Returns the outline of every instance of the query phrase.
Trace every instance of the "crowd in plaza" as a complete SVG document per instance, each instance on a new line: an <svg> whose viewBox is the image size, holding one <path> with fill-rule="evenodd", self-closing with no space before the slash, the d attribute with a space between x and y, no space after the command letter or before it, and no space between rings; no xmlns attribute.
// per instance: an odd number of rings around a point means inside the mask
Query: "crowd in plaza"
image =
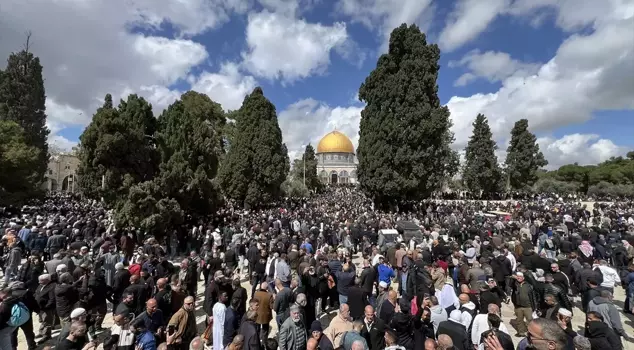
<svg viewBox="0 0 634 350"><path fill-rule="evenodd" d="M111 212L96 202L61 195L20 209L6 207L0 216L3 282L0 291L0 350L17 349L19 332L23 332L29 350L52 345L57 350L102 348L108 350L192 349L235 350L415 350L419 349L496 350L528 349L547 350L621 350L628 340L624 324L634 307L634 203L625 201L585 207L575 197L531 196L501 202L432 200L404 203L390 211L380 210L353 187L330 188L307 199L287 199L263 208L244 210L226 207L206 218L185 223L171 231L149 234L137 228L114 226ZM422 235L408 236L399 231L401 222L414 223ZM501 314L502 308L513 308L516 318L506 325ZM389 243L379 233L395 228L399 234ZM624 288L626 297L622 306L613 296L618 288ZM574 312L585 313L585 324L573 324ZM111 312L115 326L103 330L103 320ZM206 317L200 328L195 317L203 312ZM40 329L33 327L37 316ZM54 339L55 328L62 329Z"/></svg>

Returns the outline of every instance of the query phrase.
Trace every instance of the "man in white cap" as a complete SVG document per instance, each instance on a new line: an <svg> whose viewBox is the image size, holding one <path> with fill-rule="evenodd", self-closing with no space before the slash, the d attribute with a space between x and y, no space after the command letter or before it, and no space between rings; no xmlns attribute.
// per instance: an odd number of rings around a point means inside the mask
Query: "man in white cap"
<svg viewBox="0 0 634 350"><path fill-rule="evenodd" d="M515 272L517 273L511 277L515 280L512 287L512 294L511 298L515 309L515 313L517 320L517 333L516 337L526 337L527 325L532 319L532 314L537 308L537 297L532 285L525 281L524 274L521 272Z"/></svg>
<svg viewBox="0 0 634 350"><path fill-rule="evenodd" d="M65 323L59 334L58 339L58 345L61 340L67 338L70 332L70 327L72 323L76 322L81 323L85 325L86 324L87 312L84 308L74 308L70 315L70 322ZM88 336L86 333L84 344L88 342Z"/></svg>
<svg viewBox="0 0 634 350"><path fill-rule="evenodd" d="M386 282L382 281L380 282L379 283L379 291L377 296L375 306L376 304L376 314L379 315L382 306L387 297L388 293L387 294L388 289L388 285Z"/></svg>

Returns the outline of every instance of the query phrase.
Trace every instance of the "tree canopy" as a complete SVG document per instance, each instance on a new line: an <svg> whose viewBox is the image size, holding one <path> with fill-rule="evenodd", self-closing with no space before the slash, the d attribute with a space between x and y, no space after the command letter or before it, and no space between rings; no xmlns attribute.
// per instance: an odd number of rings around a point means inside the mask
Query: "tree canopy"
<svg viewBox="0 0 634 350"><path fill-rule="evenodd" d="M126 101L122 100L116 109L113 105L112 98L109 94L104 97L104 102L94 115L91 122L80 136L80 164L78 170L78 182L84 194L92 198L103 198L107 204L114 206L126 197L131 186L141 182L153 179L158 167L158 154L153 140L153 136L156 130L157 121L153 114L151 105L141 97L133 94L129 96Z"/></svg>
<svg viewBox="0 0 634 350"><path fill-rule="evenodd" d="M289 162L287 149L282 139L282 133L279 126L275 107L264 95L262 89L258 87L246 97L236 117L235 128L230 147L221 167L218 180L226 196L241 203L248 205L255 205L268 202L278 197L281 193L280 187L286 178L289 171Z"/></svg>
<svg viewBox="0 0 634 350"><path fill-rule="evenodd" d="M182 95L180 99L172 104L160 115L155 139L160 153L160 160L159 170L153 179L132 186L121 206L117 214L117 221L122 224L141 227L151 232L158 232L182 222L186 213L194 218L205 216L213 212L221 201L220 192L214 180L218 171L219 162L223 152L223 142L222 131L226 122L224 113L219 104L213 101L206 95L191 91Z"/></svg>
<svg viewBox="0 0 634 350"><path fill-rule="evenodd" d="M453 139L449 109L439 102L437 81L439 69L440 50L437 45L427 43L426 37L416 25L408 26L404 24L391 32L388 52L379 58L376 67L369 75L359 89L359 99L367 104L361 113L358 153L358 178L362 190L376 202L384 204L398 199L414 199L423 198L440 189L445 180L456 172L458 164L457 153L451 150L450 145Z"/></svg>
<svg viewBox="0 0 634 350"><path fill-rule="evenodd" d="M576 164L565 165L554 171L544 172L540 173L540 179L535 185L535 190L541 192L552 192L564 194L569 193L586 193L589 195L603 197L607 196L614 197L634 197L634 152L629 152L626 157L615 157L608 160L597 165L589 165L583 166Z"/></svg>
<svg viewBox="0 0 634 350"><path fill-rule="evenodd" d="M497 157L495 153L497 146L494 140L486 117L482 114L478 114L473 124L473 133L465 150L465 162L462 174L462 178L466 186L472 193L481 194L486 197L496 192L500 192L502 181L502 172L499 166Z"/></svg>
<svg viewBox="0 0 634 350"><path fill-rule="evenodd" d="M14 169L15 173L7 173L12 167L0 167L0 172L6 173L2 176L7 182L0 182L0 187L4 192L4 200L10 200L19 202L27 198L39 195L48 164L48 139L49 131L46 125L46 97L42 74L43 68L38 57L34 56L29 50L28 39L24 50L10 55L5 69L0 71L0 114L1 132L9 133L1 141L8 144L1 146L4 150L4 159L0 160L4 165L19 164L19 169Z"/></svg>
<svg viewBox="0 0 634 350"><path fill-rule="evenodd" d="M538 170L548 164L537 144L535 135L528 130L528 120L522 119L515 123L511 133L510 145L507 149L507 155L505 163L506 167L506 175L508 178L508 183L511 189L523 191L529 190L530 186L534 185L538 178Z"/></svg>

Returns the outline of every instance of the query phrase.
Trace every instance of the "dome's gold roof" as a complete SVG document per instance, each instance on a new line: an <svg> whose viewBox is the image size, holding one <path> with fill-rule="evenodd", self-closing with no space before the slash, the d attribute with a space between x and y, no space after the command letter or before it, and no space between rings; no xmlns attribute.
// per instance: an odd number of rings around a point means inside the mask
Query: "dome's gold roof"
<svg viewBox="0 0 634 350"><path fill-rule="evenodd" d="M354 154L354 147L350 139L345 135L340 132L336 131L332 131L323 137L319 142L317 148L317 153L347 153Z"/></svg>

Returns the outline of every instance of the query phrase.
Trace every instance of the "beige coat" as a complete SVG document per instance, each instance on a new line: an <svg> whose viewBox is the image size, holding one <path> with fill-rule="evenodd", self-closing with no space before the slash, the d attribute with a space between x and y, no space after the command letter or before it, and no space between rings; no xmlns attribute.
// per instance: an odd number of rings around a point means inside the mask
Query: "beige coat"
<svg viewBox="0 0 634 350"><path fill-rule="evenodd" d="M329 326L325 329L323 333L327 336L332 343L335 350L341 345L342 337L344 333L353 329L353 323L347 320L343 320L338 314L331 322Z"/></svg>

